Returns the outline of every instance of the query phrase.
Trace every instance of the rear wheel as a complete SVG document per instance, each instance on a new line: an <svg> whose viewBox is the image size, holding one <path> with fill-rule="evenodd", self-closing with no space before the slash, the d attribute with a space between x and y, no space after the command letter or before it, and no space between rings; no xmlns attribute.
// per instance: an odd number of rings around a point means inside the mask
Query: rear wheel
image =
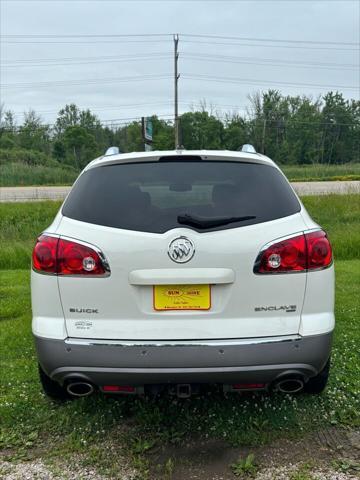
<svg viewBox="0 0 360 480"><path fill-rule="evenodd" d="M39 374L40 380L44 393L51 399L59 402L63 402L71 399L72 397L68 393L65 388L64 388L56 382L51 379L43 370L39 364Z"/></svg>
<svg viewBox="0 0 360 480"><path fill-rule="evenodd" d="M330 357L322 371L317 375L314 377L310 378L308 382L304 385L304 392L311 394L319 394L325 390L328 381L330 368Z"/></svg>

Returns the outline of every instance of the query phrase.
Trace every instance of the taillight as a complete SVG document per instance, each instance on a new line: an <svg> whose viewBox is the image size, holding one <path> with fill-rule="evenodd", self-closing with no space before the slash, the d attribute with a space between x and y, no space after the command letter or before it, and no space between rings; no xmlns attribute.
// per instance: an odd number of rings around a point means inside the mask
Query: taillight
<svg viewBox="0 0 360 480"><path fill-rule="evenodd" d="M89 276L104 275L109 272L108 266L102 254L94 248L90 246L70 240L45 235L41 235L38 239L33 251L32 259L33 267L36 271L61 275L84 275Z"/></svg>
<svg viewBox="0 0 360 480"><path fill-rule="evenodd" d="M331 265L332 261L332 250L331 245L324 231L316 231L314 232L308 233L305 235L307 246L307 267L309 270L314 269L323 268Z"/></svg>
<svg viewBox="0 0 360 480"><path fill-rule="evenodd" d="M57 255L58 267L58 275L105 275L105 269L98 253L92 248L76 242L68 240L60 239L58 245Z"/></svg>
<svg viewBox="0 0 360 480"><path fill-rule="evenodd" d="M32 260L33 268L38 271L50 273L57 273L57 266L56 255L59 238L57 238L43 235L38 238L32 254Z"/></svg>
<svg viewBox="0 0 360 480"><path fill-rule="evenodd" d="M254 272L262 274L277 273L298 272L325 268L332 264L332 251L330 243L324 231L319 230L284 239L272 244L260 253L255 263Z"/></svg>

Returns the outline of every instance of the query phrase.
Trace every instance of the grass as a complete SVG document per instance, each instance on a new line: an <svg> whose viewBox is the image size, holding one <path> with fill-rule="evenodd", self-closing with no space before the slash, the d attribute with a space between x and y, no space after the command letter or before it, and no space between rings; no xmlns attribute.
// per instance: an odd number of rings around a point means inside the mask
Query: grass
<svg viewBox="0 0 360 480"><path fill-rule="evenodd" d="M78 172L73 168L69 166L58 167L56 166L30 165L18 162L20 163L6 163L1 166L0 187L17 186L28 186L51 185L71 185L78 176Z"/></svg>
<svg viewBox="0 0 360 480"><path fill-rule="evenodd" d="M0 203L0 269L29 268L31 251L37 236L50 225L60 206L60 202L46 201L48 202L20 203ZM303 201L310 214L322 227L326 229L333 244L336 259L343 260L354 258L359 258L360 246L360 206L359 195L331 195L304 197Z"/></svg>
<svg viewBox="0 0 360 480"><path fill-rule="evenodd" d="M9 186L28 186L51 185L71 185L77 177L78 173L75 168L67 165L59 167L55 166L31 165L20 163L5 163L1 166L0 187ZM290 181L315 181L348 180L360 180L360 163L349 163L338 165L317 164L307 165L281 165L282 169Z"/></svg>
<svg viewBox="0 0 360 480"><path fill-rule="evenodd" d="M310 196L301 198L305 207L313 219L326 230L333 246L335 259L343 260L355 258L360 258L360 196L355 194L349 195L332 195L322 196Z"/></svg>
<svg viewBox="0 0 360 480"><path fill-rule="evenodd" d="M37 237L46 227L50 225L56 214L62 202L45 201L47 202L7 203L0 203L0 269L29 268L32 248Z"/></svg>
<svg viewBox="0 0 360 480"><path fill-rule="evenodd" d="M211 394L184 400L161 397L157 399L125 397L116 400L97 395L60 405L52 403L42 394L38 379L36 357L32 340L29 277L29 253L36 235L49 224L59 206L53 202L0 205L1 232L0 271L0 415L1 422L0 444L8 461L42 458L56 471L59 456L65 462L90 467L117 479L123 471L125 459L129 459L139 472L139 478L146 478L149 467L148 452L167 443L182 444L195 437L201 440L211 437L221 438L233 445L255 446L268 443L279 437L295 437L311 430L332 425L351 427L360 427L360 330L358 324L360 313L359 206L359 196L345 196L309 197L303 200L313 217L329 230L336 256L336 309L337 327L335 333L330 382L324 394L319 396L267 394L225 395L216 391ZM170 479L175 464L171 458L164 469ZM244 466L241 459L237 465L240 474Z"/></svg>
<svg viewBox="0 0 360 480"><path fill-rule="evenodd" d="M333 165L322 164L302 165L279 165L285 174L290 181L313 181L360 180L360 163L347 163L349 164Z"/></svg>
<svg viewBox="0 0 360 480"><path fill-rule="evenodd" d="M337 323L333 353L333 364L329 386L325 394L318 396L300 395L296 396L280 395L230 395L226 397L219 393L182 401L165 397L158 399L146 399L122 398L114 401L98 395L61 405L52 404L43 395L38 381L36 359L30 329L29 271L25 270L9 270L1 272L0 307L2 314L0 325L1 364L0 416L2 420L2 430L0 436L0 446L7 449L6 456L9 460L30 459L45 455L50 462L60 454L64 460L76 453L81 464L91 464L100 471L115 476L120 468L116 458L126 452L143 472L148 469L143 454L155 445L183 442L194 436L203 439L210 437L222 438L234 445L257 445L267 443L280 436L295 436L312 429L329 425L360 426L360 357L358 347L360 339L358 320L360 313L360 260L337 261L337 303L336 307ZM106 454L111 449L112 455Z"/></svg>

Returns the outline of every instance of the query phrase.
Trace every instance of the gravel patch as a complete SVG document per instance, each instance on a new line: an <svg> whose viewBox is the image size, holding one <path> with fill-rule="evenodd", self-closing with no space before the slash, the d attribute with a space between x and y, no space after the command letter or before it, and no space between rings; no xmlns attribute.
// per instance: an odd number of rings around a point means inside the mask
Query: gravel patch
<svg viewBox="0 0 360 480"><path fill-rule="evenodd" d="M256 480L287 480L297 473L302 471L302 465L286 465L288 466L277 467L273 467L263 470L256 475ZM360 476L355 476L349 473L337 472L331 469L320 469L316 468L307 470L306 471L306 475L313 480L358 480Z"/></svg>
<svg viewBox="0 0 360 480"><path fill-rule="evenodd" d="M91 467L85 468L78 466L71 468L67 465L58 464L51 468L46 465L40 460L35 460L37 461L14 463L6 462L0 462L0 478L3 480L73 480L109 480L114 477L103 476L99 474L93 469ZM116 476L116 480L133 480L137 473L129 467L124 466L124 468L121 474Z"/></svg>

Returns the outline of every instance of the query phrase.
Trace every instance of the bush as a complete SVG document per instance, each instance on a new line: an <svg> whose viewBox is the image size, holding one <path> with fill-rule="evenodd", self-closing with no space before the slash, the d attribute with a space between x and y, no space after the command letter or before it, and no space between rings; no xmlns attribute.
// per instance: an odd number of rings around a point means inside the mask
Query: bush
<svg viewBox="0 0 360 480"><path fill-rule="evenodd" d="M21 163L31 165L54 165L54 160L50 158L42 152L31 150L19 148L14 148L10 149L4 148L0 148L0 165L8 163ZM58 165L56 161L55 163L57 165Z"/></svg>
<svg viewBox="0 0 360 480"><path fill-rule="evenodd" d="M71 185L77 177L78 173L74 168L67 166L66 167L61 165L56 162L51 161L57 165L30 165L23 163L8 163L1 166L0 186L27 186L50 185Z"/></svg>

